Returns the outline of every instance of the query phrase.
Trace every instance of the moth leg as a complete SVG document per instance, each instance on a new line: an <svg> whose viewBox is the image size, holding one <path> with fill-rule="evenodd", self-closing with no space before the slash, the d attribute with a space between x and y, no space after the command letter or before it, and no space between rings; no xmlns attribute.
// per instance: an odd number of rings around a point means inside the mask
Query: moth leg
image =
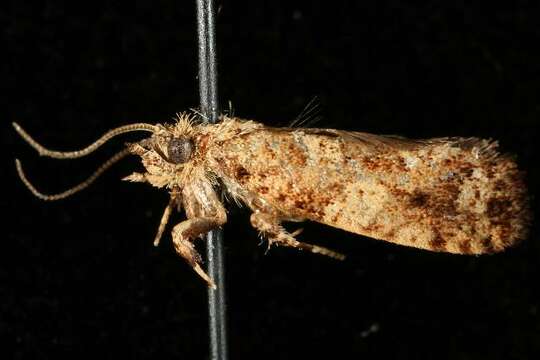
<svg viewBox="0 0 540 360"><path fill-rule="evenodd" d="M147 178L146 178L145 174L137 172L133 172L133 173L121 179L124 181L137 182L144 183L148 182Z"/></svg>
<svg viewBox="0 0 540 360"><path fill-rule="evenodd" d="M213 229L222 225L226 222L226 216L225 211L220 211L216 216L191 218L178 224L173 228L172 233L173 242L175 249L180 256L182 256L195 271L198 275L206 281L209 287L216 288L216 287L213 281L201 267L202 258L195 248L193 240Z"/></svg>
<svg viewBox="0 0 540 360"><path fill-rule="evenodd" d="M175 204L176 200L174 196L171 196L171 198L167 206L164 211L159 225L158 230L154 239L153 245L157 247L159 244L160 240L162 236L171 214L173 208Z"/></svg>
<svg viewBox="0 0 540 360"><path fill-rule="evenodd" d="M257 211L251 215L250 220L253 227L263 233L268 237L269 245L276 244L281 246L297 248L297 249L311 251L309 252L325 255L340 260L342 260L346 257L342 254L323 247L298 241L293 237L299 233L298 229L292 234L287 232L279 223L279 219L272 215L263 213Z"/></svg>

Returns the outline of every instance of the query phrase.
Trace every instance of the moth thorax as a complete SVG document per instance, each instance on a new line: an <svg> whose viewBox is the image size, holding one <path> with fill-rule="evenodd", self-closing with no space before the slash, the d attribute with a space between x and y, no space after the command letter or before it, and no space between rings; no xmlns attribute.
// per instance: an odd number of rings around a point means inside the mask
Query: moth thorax
<svg viewBox="0 0 540 360"><path fill-rule="evenodd" d="M180 137L178 138L173 138L169 141L167 151L169 160L174 163L178 164L183 163L189 161L195 149L195 145L191 138L184 137Z"/></svg>

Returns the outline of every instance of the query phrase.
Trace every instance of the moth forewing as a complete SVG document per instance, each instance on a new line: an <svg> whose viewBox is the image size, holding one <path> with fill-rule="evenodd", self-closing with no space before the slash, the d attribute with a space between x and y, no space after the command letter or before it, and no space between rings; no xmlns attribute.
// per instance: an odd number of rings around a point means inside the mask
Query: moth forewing
<svg viewBox="0 0 540 360"><path fill-rule="evenodd" d="M500 251L525 237L529 216L526 190L522 176L512 158L498 153L496 142L472 138L443 138L427 140L415 140L325 129L285 129L261 128L241 136L232 137L210 153L216 173L234 187L233 193L254 210L272 215L277 223L285 219L307 219L378 239L429 250L468 254L476 254ZM242 127L243 121L238 119L223 119Z"/></svg>

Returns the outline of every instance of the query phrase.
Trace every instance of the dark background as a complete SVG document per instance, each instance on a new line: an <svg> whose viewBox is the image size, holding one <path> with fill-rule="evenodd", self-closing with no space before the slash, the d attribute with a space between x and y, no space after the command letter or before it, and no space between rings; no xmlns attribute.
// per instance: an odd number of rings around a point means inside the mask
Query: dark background
<svg viewBox="0 0 540 360"><path fill-rule="evenodd" d="M134 135L117 139L86 159L64 161L41 158L15 134L9 123L16 120L42 143L56 149L74 149L90 143L108 129L132 122L167 122L175 112L198 106L195 7L191 1L135 1L123 6L94 0L91 5L60 1L10 2L0 10L2 54L0 58L2 169L2 231L0 257L0 356L6 359L54 358L63 354L78 358L207 358L206 287L174 252L167 233L161 247L153 248L152 240L168 195L146 185L122 183L118 179L142 167L132 158L110 170L90 189L62 202L46 203L34 198L16 178L13 157L23 160L29 177L45 192L57 192L83 179ZM537 146L540 111L540 7L521 0L500 5L460 1L333 1L306 3L291 1L221 1L217 18L220 99L224 109L231 100L238 116L256 119L270 125L287 125L314 96L319 96L325 118L316 126L405 135L417 138L454 135L497 138L506 151L516 154L528 177L535 213L539 179ZM272 249L267 256L248 220L248 212L230 205L229 223L225 226L230 353L232 359L348 358L459 359L534 359L540 357L540 249L536 225L527 241L501 255L475 257L438 254L384 243L316 224L309 224L299 240L326 245L350 255L344 263L287 249Z"/></svg>

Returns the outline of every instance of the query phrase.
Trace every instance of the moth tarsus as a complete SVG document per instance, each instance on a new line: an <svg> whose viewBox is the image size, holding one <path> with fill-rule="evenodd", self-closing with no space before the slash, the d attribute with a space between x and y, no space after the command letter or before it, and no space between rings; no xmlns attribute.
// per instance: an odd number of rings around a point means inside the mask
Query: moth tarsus
<svg viewBox="0 0 540 360"><path fill-rule="evenodd" d="M146 183L167 190L171 196L160 222L154 243L158 244L174 207L184 209L187 219L172 227L172 238L175 249L211 287L216 287L211 279L201 268L201 257L195 248L194 240L227 221L226 210L215 190L219 184L224 188L227 197L252 209L251 224L268 238L269 244L295 248L342 259L344 255L319 246L299 242L296 238L299 232L288 233L282 226L282 222L311 220L362 235L403 245L435 251L463 254L481 254L501 251L525 238L530 218L527 191L520 171L512 157L499 154L496 142L474 138L438 138L427 140L410 140L399 137L329 129L273 128L254 121L223 115L217 125L197 122L194 113L179 113L172 124L132 124L112 130L84 149L70 152L52 151L40 145L15 123L15 130L42 155L61 159L87 156L114 136L133 131L150 131L150 137L128 145L126 150L104 164L86 181L67 191L54 195L42 194L27 180L18 161L17 168L23 183L37 196L46 200L56 200L72 195L88 186L107 168L128 152L140 156L146 172L129 174L124 180Z"/></svg>

